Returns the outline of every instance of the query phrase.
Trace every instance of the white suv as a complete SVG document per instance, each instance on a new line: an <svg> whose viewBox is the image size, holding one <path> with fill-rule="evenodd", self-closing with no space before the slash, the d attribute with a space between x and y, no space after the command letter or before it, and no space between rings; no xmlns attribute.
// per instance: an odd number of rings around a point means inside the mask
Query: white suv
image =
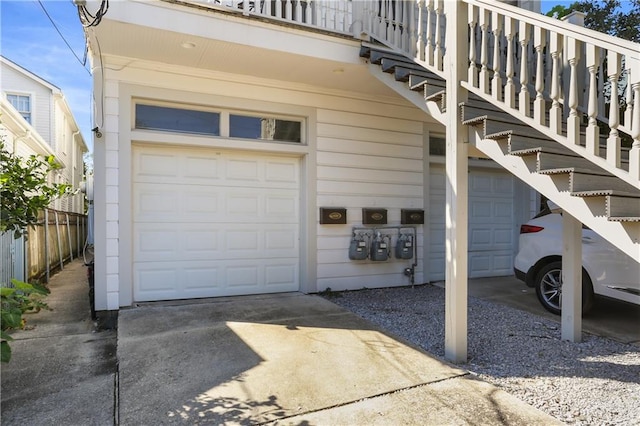
<svg viewBox="0 0 640 426"><path fill-rule="evenodd" d="M515 259L514 268L515 276L525 282L527 286L535 288L539 300L546 310L560 315L562 294L561 270L562 266L562 221L561 212L547 209L520 227L519 251ZM583 263L582 276L582 312L586 313L592 306L595 294L640 305L640 259L634 259L617 249L593 231L583 226L582 235L582 259Z"/></svg>

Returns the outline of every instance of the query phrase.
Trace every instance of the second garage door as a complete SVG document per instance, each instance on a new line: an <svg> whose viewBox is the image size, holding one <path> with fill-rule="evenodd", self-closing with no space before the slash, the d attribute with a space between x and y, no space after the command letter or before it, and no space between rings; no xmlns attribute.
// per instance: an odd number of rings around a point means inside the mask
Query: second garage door
<svg viewBox="0 0 640 426"><path fill-rule="evenodd" d="M300 164L298 158L244 152L147 146L134 146L132 170L133 226L133 266L134 300L139 301L165 300L296 291L299 287L299 196Z"/></svg>
<svg viewBox="0 0 640 426"><path fill-rule="evenodd" d="M515 210L515 178L504 171L476 169L469 172L468 229L468 243L469 247L468 264L468 273L470 278L511 275L513 271L513 260L517 230ZM432 166L430 176L430 264L429 281L440 281L445 279L445 197L446 179L444 167Z"/></svg>

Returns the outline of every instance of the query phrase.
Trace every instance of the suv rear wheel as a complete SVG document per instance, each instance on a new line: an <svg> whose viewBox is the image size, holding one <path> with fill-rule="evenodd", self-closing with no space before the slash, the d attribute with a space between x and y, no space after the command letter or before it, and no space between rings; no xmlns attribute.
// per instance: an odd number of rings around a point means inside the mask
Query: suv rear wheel
<svg viewBox="0 0 640 426"><path fill-rule="evenodd" d="M557 315L561 315L562 291L562 261L554 261L544 266L539 272L536 278L535 285L536 293L539 300L545 309ZM583 314L589 311L593 304L593 290L592 283L586 271L582 268L582 312Z"/></svg>

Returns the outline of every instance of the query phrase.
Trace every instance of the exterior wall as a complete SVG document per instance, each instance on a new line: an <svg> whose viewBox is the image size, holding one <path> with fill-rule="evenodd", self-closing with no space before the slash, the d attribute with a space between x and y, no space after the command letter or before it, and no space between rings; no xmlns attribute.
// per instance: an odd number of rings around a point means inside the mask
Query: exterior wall
<svg viewBox="0 0 640 426"><path fill-rule="evenodd" d="M362 207L375 207L387 209L388 225L400 225L400 208L424 208L423 187L423 123L417 120L412 121L388 116L380 116L378 111L368 108L358 112L318 109L317 174L318 206L336 207L341 206L347 208L348 225L317 225L318 241L318 264L317 291L328 289L339 290L393 286L410 284L409 278L401 272L414 261L391 259L385 262L351 261L347 255L353 226L362 226ZM419 225L417 229L418 259L422 256L423 226ZM417 282L422 282L423 264L419 262L416 275Z"/></svg>
<svg viewBox="0 0 640 426"><path fill-rule="evenodd" d="M17 69L13 66L6 63L3 57L2 64L2 86L3 110L7 93L14 94L23 94L31 96L31 124L27 123L11 106L7 105L19 117L14 120L22 122L17 126L22 130L13 133L12 144L17 154L26 157L35 154L55 156L62 168L54 172L50 177L50 183L69 183L74 189L78 189L83 178L83 154L87 149L74 118L63 96L58 89L25 70ZM84 213L84 196L80 192L72 196L62 198L54 201L50 207L59 210L80 213Z"/></svg>
<svg viewBox="0 0 640 426"><path fill-rule="evenodd" d="M277 81L265 81L215 73L210 74L177 67L149 64L145 67L135 64L116 72L109 69L121 69L119 60L112 57L113 63L104 63L105 75L94 78L104 82L105 110L97 112L97 117L105 117L101 127L104 138L95 142L95 202L96 310L111 310L132 304L131 251L131 143L182 143L191 145L266 151L302 157L302 171L301 228L301 291L311 293L328 288L357 288L409 284L402 272L408 261L355 265L347 258L352 225L361 225L360 208L379 206L389 210L389 224L399 224L400 207L422 208L424 204L423 171L423 143L424 113L398 98L370 99L351 93L327 93L327 89L302 87ZM144 131L132 129L132 105L136 97L188 104L306 117L308 142L303 145L233 140ZM341 205L349 208L349 225L318 225L318 206Z"/></svg>
<svg viewBox="0 0 640 426"><path fill-rule="evenodd" d="M31 97L32 117L31 124L33 127L51 147L55 149L55 144L52 131L52 94L51 89L32 79L12 67L2 63L2 96L6 98L6 93L28 95Z"/></svg>
<svg viewBox="0 0 640 426"><path fill-rule="evenodd" d="M74 188L78 188L83 179L83 157L82 155L85 150L83 142L74 119L71 115L65 100L61 95L54 98L54 110L55 126L54 131L57 149L56 152L56 157L64 167L57 171L57 178L59 182L63 182L69 184ZM79 213L84 213L83 196L80 192L74 195L57 200L55 208L59 210L74 212Z"/></svg>
<svg viewBox="0 0 640 426"><path fill-rule="evenodd" d="M4 97L0 101L0 115L1 113L0 133L4 136L5 146L8 151L25 158L34 155L40 155L47 156L53 154L53 150L33 128L13 107Z"/></svg>

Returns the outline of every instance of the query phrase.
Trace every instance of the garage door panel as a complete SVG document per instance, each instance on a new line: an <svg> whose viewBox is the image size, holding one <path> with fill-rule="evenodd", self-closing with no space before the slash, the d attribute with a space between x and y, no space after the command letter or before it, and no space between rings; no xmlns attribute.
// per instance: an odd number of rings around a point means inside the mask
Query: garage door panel
<svg viewBox="0 0 640 426"><path fill-rule="evenodd" d="M204 178L208 184L213 180L219 180L221 176L221 167L219 158L215 157L207 157L186 155L183 160L185 164L183 176L187 182L191 181L192 185L198 183Z"/></svg>
<svg viewBox="0 0 640 426"><path fill-rule="evenodd" d="M292 285L297 287L299 279L298 258L279 259L279 264L275 265L267 260L258 260L210 261L166 262L164 268L158 270L156 265L149 263L138 263L134 265L134 290L138 301L164 300L203 297L211 297L256 294L275 292L291 291Z"/></svg>
<svg viewBox="0 0 640 426"><path fill-rule="evenodd" d="M210 189L205 189L199 186L167 185L159 185L147 183L140 183L135 186L133 191L134 207L134 221L173 222L183 220L187 214L189 220L201 220L217 215L220 210L219 194Z"/></svg>
<svg viewBox="0 0 640 426"><path fill-rule="evenodd" d="M487 200L470 200L468 204L469 204L469 214L471 220L471 217L474 224L480 221L485 221L492 218L493 212L493 205L491 201Z"/></svg>
<svg viewBox="0 0 640 426"><path fill-rule="evenodd" d="M281 193L269 194L265 196L265 206L264 210L265 214L265 218L278 221L289 221L298 219L298 207L299 203L296 194L286 193Z"/></svg>
<svg viewBox="0 0 640 426"><path fill-rule="evenodd" d="M514 229L510 228L494 229L493 232L493 244L498 248L502 249L511 248L514 242Z"/></svg>
<svg viewBox="0 0 640 426"><path fill-rule="evenodd" d="M237 266L228 265L226 269L226 282L229 287L234 288L242 287L247 288L258 288L260 280L258 267L255 265L235 265Z"/></svg>
<svg viewBox="0 0 640 426"><path fill-rule="evenodd" d="M134 298L139 301L210 297L269 292L294 291L299 288L299 180L300 176L299 159L252 153L200 149L134 146L133 179L133 264Z"/></svg>
<svg viewBox="0 0 640 426"><path fill-rule="evenodd" d="M236 193L227 196L226 203L227 207L226 210L227 215L231 217L242 218L249 218L254 219L258 217L259 207L262 204L260 199L261 197L260 193L256 192L249 192L245 191L244 193Z"/></svg>
<svg viewBox="0 0 640 426"><path fill-rule="evenodd" d="M270 288L282 286L287 286L297 282L297 266L284 264L282 265L268 265L265 269L265 285Z"/></svg>
<svg viewBox="0 0 640 426"><path fill-rule="evenodd" d="M218 288L219 276L218 278L219 269L215 267L189 267L184 272L185 281L184 279L183 291L187 292L194 291L210 292L217 288Z"/></svg>
<svg viewBox="0 0 640 426"><path fill-rule="evenodd" d="M190 257L199 255L202 256L209 257L218 252L220 244L220 232L216 229L206 229L206 224L202 224L199 230L192 230L184 229L181 234L181 236L184 241L184 251L186 256ZM178 237L174 241L178 241Z"/></svg>
<svg viewBox="0 0 640 426"><path fill-rule="evenodd" d="M494 202L493 209L494 217L502 219L510 222L512 220L514 212L514 206L512 200L510 200L503 202L498 201Z"/></svg>
<svg viewBox="0 0 640 426"><path fill-rule="evenodd" d="M296 257L299 252L299 239L297 231L278 225L260 226L254 225L222 224L203 223L189 224L172 224L172 229L168 230L163 224L153 223L143 223L135 225L134 252L136 261L145 262L172 260L198 260L209 259L216 260L233 259L239 257L262 258Z"/></svg>
<svg viewBox="0 0 640 426"><path fill-rule="evenodd" d="M469 264L470 276L475 277L487 277L501 275L509 275L513 272L512 265L512 256L510 252L494 253L475 253L475 255L470 258Z"/></svg>
<svg viewBox="0 0 640 426"><path fill-rule="evenodd" d="M297 162L293 163L290 161L279 161L271 160L265 162L265 181L273 183L287 183L297 188L299 179L299 168Z"/></svg>
<svg viewBox="0 0 640 426"><path fill-rule="evenodd" d="M469 256L468 261L470 277L496 276L512 274L515 227L514 208L514 179L510 174L497 170L471 170L469 176L469 198L468 202L469 220L468 237ZM443 167L431 167L430 223L430 280L443 280L445 276L445 190L446 179Z"/></svg>
<svg viewBox="0 0 640 426"><path fill-rule="evenodd" d="M179 177L179 161L176 155L174 155L167 153L158 153L144 152L133 158L135 162L134 166L136 171L136 181L143 181L147 180L154 181L160 180L165 181L172 178L175 179Z"/></svg>
<svg viewBox="0 0 640 426"><path fill-rule="evenodd" d="M198 222L275 223L297 223L299 219L299 199L297 191L287 190L277 190L267 195L262 191L245 189L233 191L232 195L222 188L202 188L201 186L157 185L145 183L137 186L133 191L134 203L134 222L178 222L183 220Z"/></svg>
<svg viewBox="0 0 640 426"><path fill-rule="evenodd" d="M140 258L165 259L175 258L180 248L176 243L180 238L180 232L176 230L167 230L166 228L144 229L137 233L137 237L134 243L134 249L141 254Z"/></svg>
<svg viewBox="0 0 640 426"><path fill-rule="evenodd" d="M146 293L150 291L168 294L169 293L173 293L176 289L175 283L177 282L178 271L174 268L168 266L164 268L158 268L148 269L140 268L137 272L138 279L137 281L139 293Z"/></svg>

